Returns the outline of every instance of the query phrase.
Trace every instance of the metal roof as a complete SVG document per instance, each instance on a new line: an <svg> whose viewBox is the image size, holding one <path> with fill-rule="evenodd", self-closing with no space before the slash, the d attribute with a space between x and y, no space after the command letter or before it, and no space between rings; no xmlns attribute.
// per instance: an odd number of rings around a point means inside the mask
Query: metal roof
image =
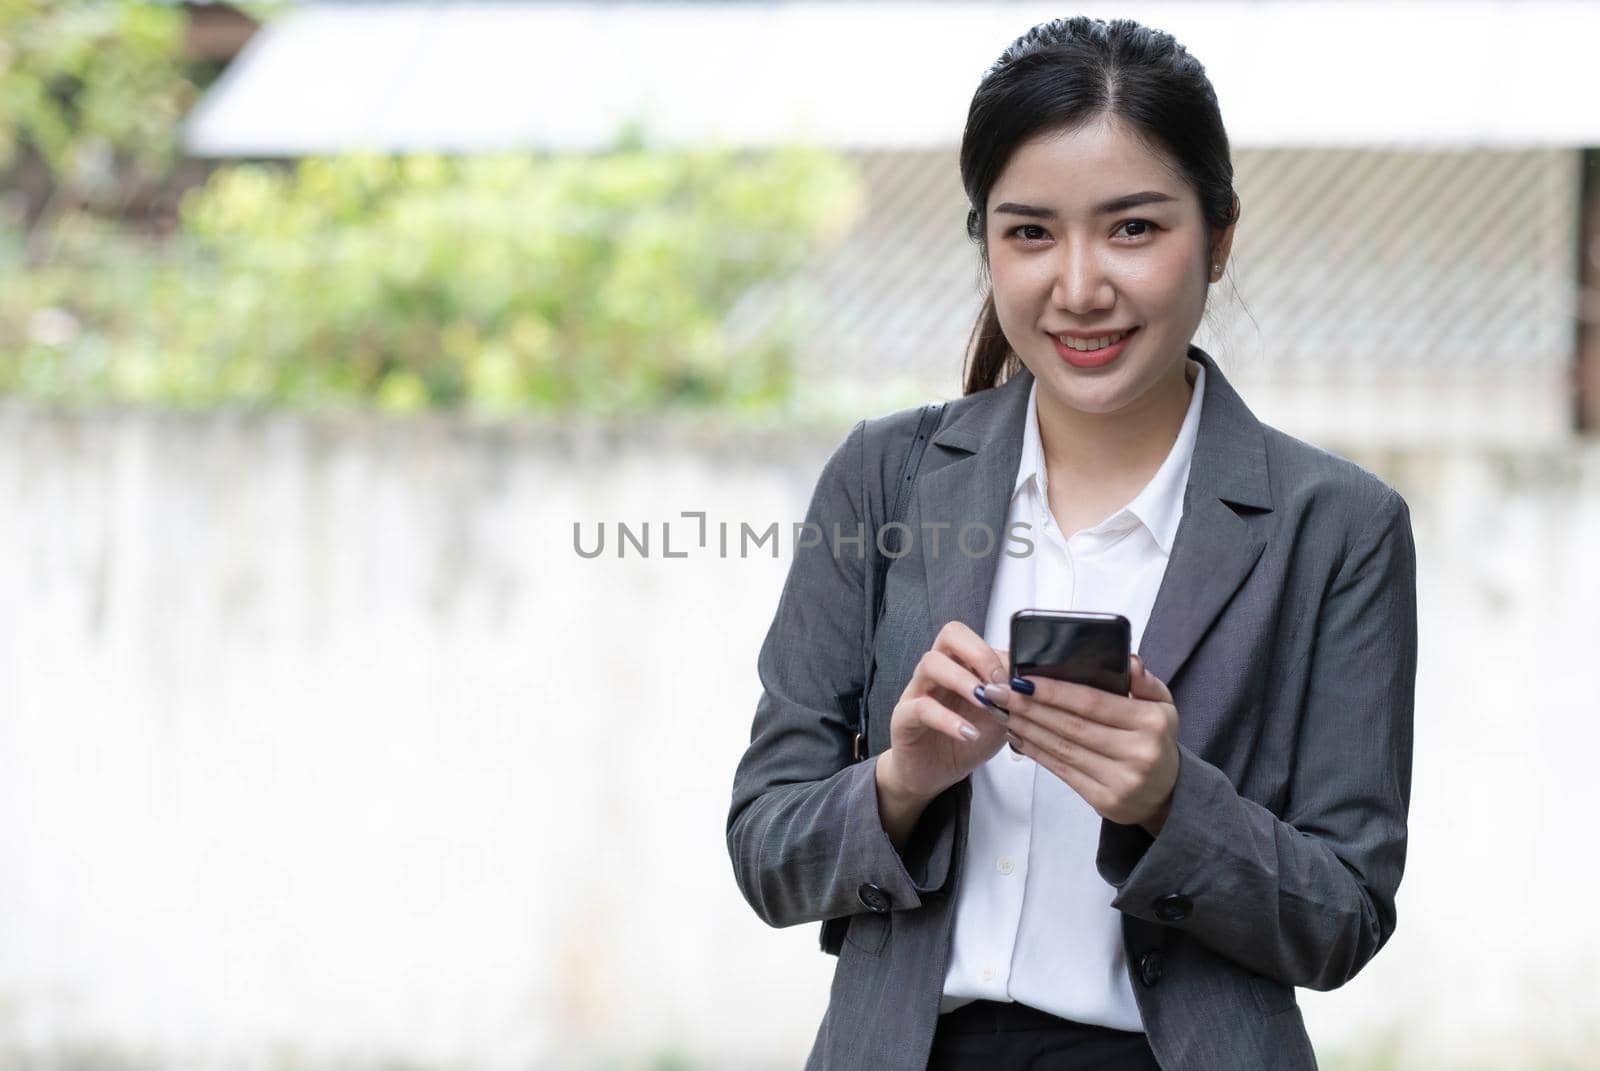
<svg viewBox="0 0 1600 1071"><path fill-rule="evenodd" d="M956 146L977 79L1007 44L1035 23L1062 15L1059 4L850 2L507 3L503 2L321 3L295 8L262 29L202 101L186 125L186 147L198 156L296 156L354 149L471 152L524 148L584 150L605 147L628 120L641 119L659 144L721 141L754 146L798 138L846 150L927 149ZM1600 66L1592 60L1600 36L1600 5L1571 2L1182 2L1105 4L1088 1L1073 9L1102 17L1132 17L1171 32L1208 66L1235 146L1563 147L1600 145Z"/></svg>

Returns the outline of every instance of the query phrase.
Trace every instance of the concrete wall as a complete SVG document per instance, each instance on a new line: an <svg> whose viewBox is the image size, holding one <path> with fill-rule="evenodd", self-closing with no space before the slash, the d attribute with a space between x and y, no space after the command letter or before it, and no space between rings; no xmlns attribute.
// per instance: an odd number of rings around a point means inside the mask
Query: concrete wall
<svg viewBox="0 0 1600 1071"><path fill-rule="evenodd" d="M798 1067L823 1012L833 960L817 952L815 926L770 931L741 900L722 839L728 792L758 692L754 666L788 560L717 555L717 524L798 522L822 460L844 429L782 433L657 422L621 429L111 410L71 413L0 403L0 1067L265 1068ZM1534 1067L1530 1054L1593 1053L1600 986L1600 914L1592 910L1600 726L1591 661L1600 645L1600 447L1522 453L1414 450L1361 460L1397 484L1412 505L1420 562L1421 637L1411 854L1393 942L1343 991L1300 995L1324 1062L1393 1040L1407 1068ZM651 556L615 557L615 522L652 523ZM572 522L610 528L606 555L587 561L573 551ZM682 510L707 510L712 536L703 550ZM673 519L672 548L688 557L662 557L660 524Z"/></svg>

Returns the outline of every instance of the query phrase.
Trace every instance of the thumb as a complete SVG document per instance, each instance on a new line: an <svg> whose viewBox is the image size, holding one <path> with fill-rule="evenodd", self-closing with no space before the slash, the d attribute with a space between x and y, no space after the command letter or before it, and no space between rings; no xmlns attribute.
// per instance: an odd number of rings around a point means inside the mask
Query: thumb
<svg viewBox="0 0 1600 1071"><path fill-rule="evenodd" d="M1008 649L994 649L1000 664L1000 677L995 683L1004 683L1010 678L1010 668L1011 664Z"/></svg>
<svg viewBox="0 0 1600 1071"><path fill-rule="evenodd" d="M1133 698L1166 703L1173 703L1173 698L1165 683L1149 671L1143 660L1136 653L1130 656L1130 671L1131 689L1130 694Z"/></svg>

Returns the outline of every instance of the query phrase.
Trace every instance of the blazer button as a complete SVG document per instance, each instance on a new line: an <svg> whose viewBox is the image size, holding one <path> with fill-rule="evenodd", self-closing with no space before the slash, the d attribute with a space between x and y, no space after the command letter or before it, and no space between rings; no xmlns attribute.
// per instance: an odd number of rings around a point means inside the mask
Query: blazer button
<svg viewBox="0 0 1600 1071"><path fill-rule="evenodd" d="M1172 894L1158 898L1153 905L1155 916L1163 922L1176 922L1188 918L1192 912L1193 905L1190 898L1181 894Z"/></svg>
<svg viewBox="0 0 1600 1071"><path fill-rule="evenodd" d="M1162 960L1161 953L1157 950L1152 950L1147 952L1140 958L1138 966L1140 979L1146 987L1154 987L1161 977L1162 967Z"/></svg>
<svg viewBox="0 0 1600 1071"><path fill-rule="evenodd" d="M872 912L881 914L886 913L890 910L891 903L888 894L874 883L864 883L858 889L858 898L862 904Z"/></svg>

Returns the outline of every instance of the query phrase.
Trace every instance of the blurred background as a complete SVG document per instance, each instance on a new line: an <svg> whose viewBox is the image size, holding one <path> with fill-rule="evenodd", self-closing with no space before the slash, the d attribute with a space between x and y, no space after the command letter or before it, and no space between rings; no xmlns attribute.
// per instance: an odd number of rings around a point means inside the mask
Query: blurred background
<svg viewBox="0 0 1600 1071"><path fill-rule="evenodd" d="M157 3L0 0L0 1070L798 1068L820 1021L835 960L818 952L816 926L769 930L737 894L723 838L730 786L759 693L755 663L820 464L857 418L959 393L963 349L981 297L955 157L971 91L1000 50L1034 23L1071 13L1133 17L1172 32L1208 66L1232 137L1243 213L1230 268L1198 335L1260 418L1372 468L1410 502L1419 558L1420 656L1410 852L1394 939L1342 990L1298 994L1322 1063L1332 1069L1600 1068L1600 920L1594 896L1600 500L1600 5L1571 3L613 3ZM782 538L740 553L741 525Z"/></svg>

